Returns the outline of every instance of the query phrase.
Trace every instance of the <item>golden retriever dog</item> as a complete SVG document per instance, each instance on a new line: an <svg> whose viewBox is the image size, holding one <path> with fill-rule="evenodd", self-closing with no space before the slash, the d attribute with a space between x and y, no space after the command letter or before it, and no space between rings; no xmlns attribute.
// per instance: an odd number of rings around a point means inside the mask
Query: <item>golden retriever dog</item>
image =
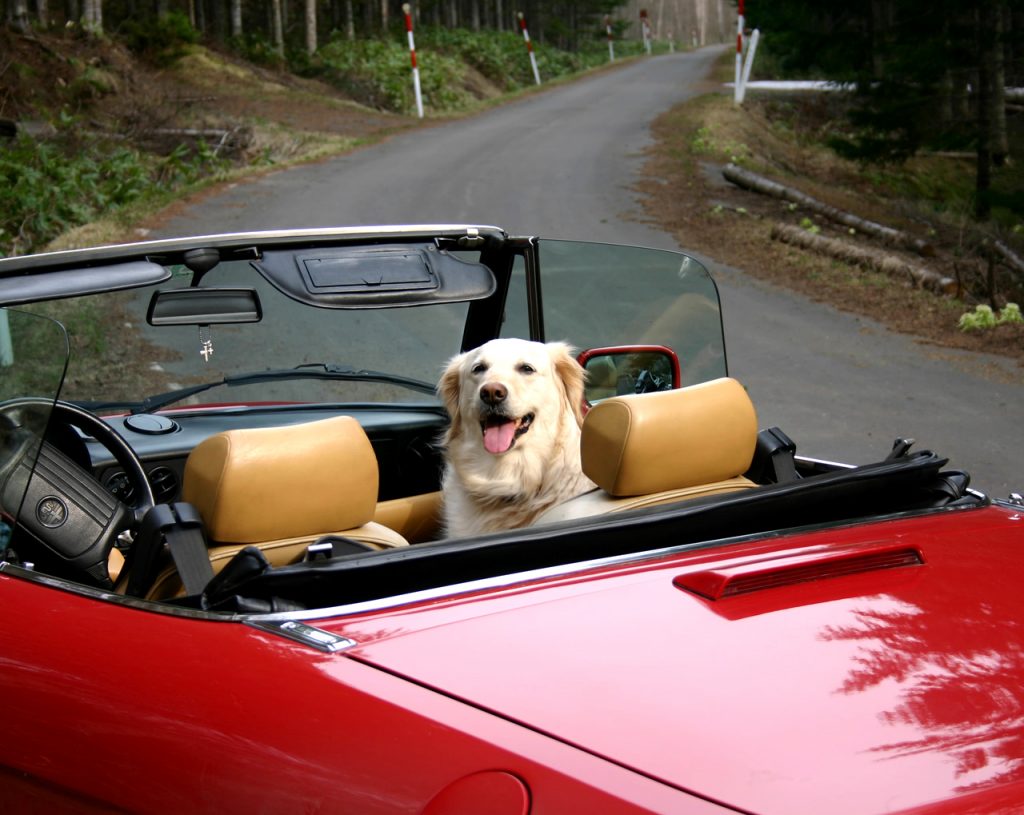
<svg viewBox="0 0 1024 815"><path fill-rule="evenodd" d="M437 390L452 420L443 440L446 460L442 486L444 524L447 536L466 536L530 525L545 509L596 487L582 472L580 462L580 432L585 374L566 343L543 343L517 339L496 339L451 359L440 380Z"/></svg>

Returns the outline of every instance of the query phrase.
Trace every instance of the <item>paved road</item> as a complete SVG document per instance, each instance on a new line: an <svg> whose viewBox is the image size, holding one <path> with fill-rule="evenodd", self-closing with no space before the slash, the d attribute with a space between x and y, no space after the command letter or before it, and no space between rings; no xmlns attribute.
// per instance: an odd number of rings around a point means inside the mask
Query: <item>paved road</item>
<svg viewBox="0 0 1024 815"><path fill-rule="evenodd" d="M532 96L473 118L411 132L335 160L272 174L204 200L165 225L160 234L194 234L291 226L469 222L497 224L512 233L619 242L678 249L671 236L644 223L632 189L649 139L648 124L658 113L696 93L718 51L707 49L696 53L666 55ZM997 358L934 349L865 321L810 302L702 257L720 283L731 372L749 387L763 426L778 424L797 441L800 453L859 464L884 457L896 436L916 437L919 446L937 450L974 475L974 484L998 496L1024 489L1024 374Z"/></svg>

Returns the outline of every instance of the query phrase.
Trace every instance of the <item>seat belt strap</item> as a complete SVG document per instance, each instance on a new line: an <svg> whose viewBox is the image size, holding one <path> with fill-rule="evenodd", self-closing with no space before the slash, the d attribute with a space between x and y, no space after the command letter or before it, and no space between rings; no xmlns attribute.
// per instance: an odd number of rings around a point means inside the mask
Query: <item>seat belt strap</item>
<svg viewBox="0 0 1024 815"><path fill-rule="evenodd" d="M178 521L162 531L187 595L200 595L214 575L203 530L202 520L193 505L185 503L177 503L170 506Z"/></svg>
<svg viewBox="0 0 1024 815"><path fill-rule="evenodd" d="M152 583L160 552L166 543L188 595L200 594L213 575L204 534L202 520L194 506L183 502L172 504L159 504L150 509L143 519L139 533L131 552L132 556L130 576L127 593L133 596L142 596Z"/></svg>

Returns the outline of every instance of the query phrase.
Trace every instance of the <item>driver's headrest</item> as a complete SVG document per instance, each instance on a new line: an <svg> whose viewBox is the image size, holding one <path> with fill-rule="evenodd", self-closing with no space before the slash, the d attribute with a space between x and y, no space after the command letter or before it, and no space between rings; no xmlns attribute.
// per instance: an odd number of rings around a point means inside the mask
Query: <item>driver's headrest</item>
<svg viewBox="0 0 1024 815"><path fill-rule="evenodd" d="M341 416L315 422L286 426L225 431L203 441L189 454L184 475L183 499L197 507L213 542L256 543L287 538L321 535L360 527L372 520L377 505L378 469L373 447L359 423L353 417Z"/></svg>
<svg viewBox="0 0 1024 815"><path fill-rule="evenodd" d="M588 412L582 428L581 451L584 473L608 494L615 496L646 495L725 480L744 473L749 469L757 442L757 419L754 407L742 385L731 377L674 390L636 395L618 396L601 401Z"/></svg>

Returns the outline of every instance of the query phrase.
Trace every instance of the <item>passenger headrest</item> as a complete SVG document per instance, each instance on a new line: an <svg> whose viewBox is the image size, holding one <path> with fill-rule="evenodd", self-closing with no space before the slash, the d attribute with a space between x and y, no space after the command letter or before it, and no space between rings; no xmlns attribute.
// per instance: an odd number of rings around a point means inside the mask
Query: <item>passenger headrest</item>
<svg viewBox="0 0 1024 815"><path fill-rule="evenodd" d="M358 422L351 417L341 416L320 421L288 426L233 430L217 434L197 445L186 461L182 498L196 507L203 518L211 540L223 543L254 543L337 532L357 528L371 521L375 513L378 487L378 467L372 445Z"/></svg>
<svg viewBox="0 0 1024 815"><path fill-rule="evenodd" d="M757 419L755 409L744 388L733 378L720 379L680 389L639 395L616 396L600 402L589 411L583 424L581 444L582 466L586 475L605 491L614 496L644 495L719 481L743 474L750 468L757 440Z"/></svg>

